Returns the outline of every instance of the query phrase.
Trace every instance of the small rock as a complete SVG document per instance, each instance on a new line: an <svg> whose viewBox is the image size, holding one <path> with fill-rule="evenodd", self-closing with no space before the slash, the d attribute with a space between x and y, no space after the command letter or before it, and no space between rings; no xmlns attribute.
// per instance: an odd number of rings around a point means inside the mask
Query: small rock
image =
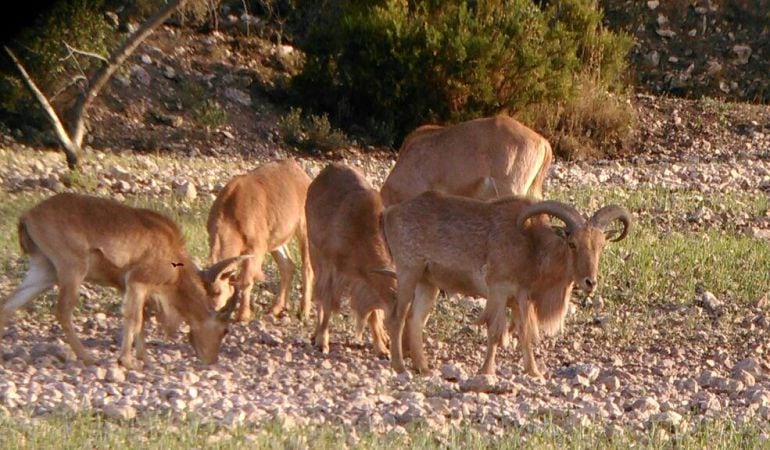
<svg viewBox="0 0 770 450"><path fill-rule="evenodd" d="M770 229L764 229L757 227L753 227L753 225L750 229L750 234L753 238L770 241Z"/></svg>
<svg viewBox="0 0 770 450"><path fill-rule="evenodd" d="M767 307L770 303L770 292L768 292L758 299L756 301L753 307L762 309ZM770 236L768 236L768 240L770 240Z"/></svg>
<svg viewBox="0 0 770 450"><path fill-rule="evenodd" d="M120 24L119 17L115 12L109 11L105 13L105 17L112 27L117 28L118 28Z"/></svg>
<svg viewBox="0 0 770 450"><path fill-rule="evenodd" d="M227 98L236 103L238 103L244 106L251 106L252 103L251 98L248 93L235 88L227 88L224 93Z"/></svg>
<svg viewBox="0 0 770 450"><path fill-rule="evenodd" d="M476 375L459 384L461 392L476 392L500 394L505 393L509 393L513 391L513 387L510 383L498 382L496 375Z"/></svg>
<svg viewBox="0 0 770 450"><path fill-rule="evenodd" d="M441 368L441 375L443 379L450 381L458 381L465 378L465 374L462 368L453 363L445 363Z"/></svg>
<svg viewBox="0 0 770 450"><path fill-rule="evenodd" d="M197 196L197 190L194 184L190 181L186 181L181 183L174 187L174 191L175 195L185 201L193 201Z"/></svg>
<svg viewBox="0 0 770 450"><path fill-rule="evenodd" d="M643 397L634 402L632 406L633 410L652 413L656 413L660 411L660 406L658 402L655 398L651 397Z"/></svg>
<svg viewBox="0 0 770 450"><path fill-rule="evenodd" d="M752 53L752 49L747 45L735 45L732 49L733 53L735 53L736 57L735 64L739 65L743 65L748 64L750 57Z"/></svg>
<svg viewBox="0 0 770 450"><path fill-rule="evenodd" d="M724 304L721 300L717 299L715 295L709 291L699 287L696 290L696 295L699 295L700 304L708 313L714 316L722 316Z"/></svg>
<svg viewBox="0 0 770 450"><path fill-rule="evenodd" d="M114 383L122 383L126 381L126 377L124 369L117 367L110 367L107 371L105 377L106 381Z"/></svg>
<svg viewBox="0 0 770 450"><path fill-rule="evenodd" d="M110 418L120 420L130 420L136 417L137 412L134 408L128 405L112 404L106 405L103 410L104 415Z"/></svg>
<svg viewBox="0 0 770 450"><path fill-rule="evenodd" d="M151 78L148 72L142 67L138 65L133 65L131 68L131 73L132 77L136 79L139 83L145 86L149 86L151 82Z"/></svg>
<svg viewBox="0 0 770 450"><path fill-rule="evenodd" d="M141 54L140 61L141 59L142 63L147 64L147 65L152 64L152 60L150 56L149 55L143 54L142 56Z"/></svg>
<svg viewBox="0 0 770 450"><path fill-rule="evenodd" d="M131 175L130 171L121 166L117 164L115 164L110 167L110 174L115 178L121 180L131 180Z"/></svg>
<svg viewBox="0 0 770 450"><path fill-rule="evenodd" d="M668 29L660 29L660 28L656 30L656 34L657 34L662 37L669 38L675 37L677 33L672 30Z"/></svg>
<svg viewBox="0 0 770 450"><path fill-rule="evenodd" d="M164 77L168 79L175 79L177 75L176 74L175 70L170 66L165 66L163 72Z"/></svg>
<svg viewBox="0 0 770 450"><path fill-rule="evenodd" d="M682 415L674 411L668 411L660 413L653 415L650 419L650 423L660 427L660 426L664 427L670 432L675 432L680 429L680 427L683 423L683 419Z"/></svg>
<svg viewBox="0 0 770 450"><path fill-rule="evenodd" d="M657 0L651 0L647 1L647 7L651 10L655 10L659 5L659 1Z"/></svg>

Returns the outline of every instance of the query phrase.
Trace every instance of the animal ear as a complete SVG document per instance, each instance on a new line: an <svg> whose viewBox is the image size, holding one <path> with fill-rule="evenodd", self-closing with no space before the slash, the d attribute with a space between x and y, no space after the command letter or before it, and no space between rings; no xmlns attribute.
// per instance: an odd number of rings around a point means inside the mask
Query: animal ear
<svg viewBox="0 0 770 450"><path fill-rule="evenodd" d="M605 230L605 236L608 241L619 241L621 236L625 237L626 230L624 227L616 228L610 228Z"/></svg>
<svg viewBox="0 0 770 450"><path fill-rule="evenodd" d="M227 323L232 321L232 315L237 306L239 295L239 291L236 287L233 292L232 296L228 300L225 305L220 310L215 312L216 318L221 321Z"/></svg>
<svg viewBox="0 0 770 450"><path fill-rule="evenodd" d="M226 271L221 273L219 277L220 280L228 280L231 284L236 282L237 276L239 272L239 270L229 270L231 271Z"/></svg>

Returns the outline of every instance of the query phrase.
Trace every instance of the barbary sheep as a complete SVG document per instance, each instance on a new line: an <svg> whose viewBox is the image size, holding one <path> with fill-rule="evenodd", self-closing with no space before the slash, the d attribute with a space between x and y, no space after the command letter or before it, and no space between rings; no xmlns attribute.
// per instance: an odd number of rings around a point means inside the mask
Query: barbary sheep
<svg viewBox="0 0 770 450"><path fill-rule="evenodd" d="M383 325L384 310L394 304L395 282L393 278L377 273L378 269L391 266L390 258L381 233L381 216L383 207L379 194L358 170L334 162L322 170L309 186L306 207L310 257L315 275L313 299L317 306L317 326L315 334L315 344L324 352L329 352L329 319L334 311L339 310L343 296L349 294L357 322L357 338L361 339L367 320L372 332L373 347L379 355L388 355L387 335Z"/></svg>
<svg viewBox="0 0 770 450"><path fill-rule="evenodd" d="M145 356L143 311L149 300L159 305L164 328L168 331L175 330L182 318L190 325L190 340L199 358L206 363L216 363L219 348L228 329L229 317L234 309L236 297L232 297L220 312L212 310L208 293L212 281L225 272L233 272L249 258L243 257L227 258L202 271L197 269L187 252L181 231L172 220L154 211L130 207L112 200L85 195L65 193L48 198L22 214L18 226L20 244L23 252L29 255L29 267L23 282L0 306L0 338L3 333L5 317L57 284L59 289L55 313L69 344L79 359L88 365L95 361L76 335L72 317L82 282L88 282L118 288L124 295L123 307L124 327L119 362L129 368L137 366L131 354L134 343L138 359Z"/></svg>
<svg viewBox="0 0 770 450"><path fill-rule="evenodd" d="M303 263L303 290L299 314L300 318L308 317L310 310L310 291L313 281L313 274L308 255L304 206L310 179L296 161L290 159L267 163L248 173L234 178L220 191L209 213L208 224L210 255L211 261L247 254L255 256L245 261L243 269L233 278L233 273L224 273L211 286L214 299L213 306L220 309L236 287L240 292L239 307L236 319L247 323L251 319L250 295L254 283L265 279L262 269L265 253L270 252L279 268L281 280L278 295L271 309L272 315L278 315L283 311L291 289L295 266L289 257L286 247L292 237L296 237Z"/></svg>
<svg viewBox="0 0 770 450"><path fill-rule="evenodd" d="M427 125L417 128L404 139L395 165L382 186L381 192L384 206L391 206L430 190L461 196L486 200L512 195L527 195L537 198L542 197L542 186L553 157L551 146L546 139L514 119L504 115L498 115L464 122L447 127Z"/></svg>
<svg viewBox="0 0 770 450"><path fill-rule="evenodd" d="M384 234L395 264L398 283L397 305L389 320L392 366L398 373L405 370L401 349L407 314L411 312L406 338L416 370L428 370L422 343L423 328L440 290L487 298L487 303L478 321L488 326L488 349L481 373L494 374L496 347L506 344L508 337L506 306L510 301L513 307L513 327L517 328L524 358L524 371L533 376L542 376L534 359L533 348L541 329L548 334L560 329L568 308L568 303L574 284L589 294L596 290L599 259L607 240L605 231L610 223L618 220L624 227L613 241L623 239L628 233L632 218L624 208L615 205L602 207L588 220L571 206L555 201L540 202L520 197L507 197L490 203L432 192L426 192L412 199L386 209L384 213ZM565 222L563 230L554 230L544 214Z"/></svg>

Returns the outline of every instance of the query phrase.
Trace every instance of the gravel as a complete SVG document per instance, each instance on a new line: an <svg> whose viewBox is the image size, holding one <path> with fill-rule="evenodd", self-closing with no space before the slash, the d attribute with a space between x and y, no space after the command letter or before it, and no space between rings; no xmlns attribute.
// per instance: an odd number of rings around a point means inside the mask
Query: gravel
<svg viewBox="0 0 770 450"><path fill-rule="evenodd" d="M141 371L126 370L116 365L120 315L99 313L77 319L86 346L97 356L98 364L88 368L75 360L58 327L27 317L12 321L1 344L0 408L10 412L31 411L38 416L63 411L97 411L116 421L160 413L211 420L227 428L277 419L289 427L333 422L358 431L403 433L409 424L421 421L440 431L467 421L492 434L501 434L506 426L529 424L535 426L552 420L570 428L600 423L610 432L624 426L642 430L654 425L674 433L708 417L770 417L770 368L765 347L748 340L729 350L723 328L706 318L702 330L673 347L651 340L648 345L632 345L619 349L600 337L602 328L572 321L560 339L544 339L538 359L552 371L545 381L523 376L519 353L515 348L501 349L498 376L476 376L486 337L480 328L462 327L462 345L428 334L427 345L435 372L427 375L393 374L387 361L372 357L368 342L363 346L341 332L334 334L329 355L318 353L307 340L312 326L289 319L256 321L231 327L217 366L200 366L182 335L168 341L154 325L149 328L147 359ZM554 163L545 192L566 188L620 186L628 192L644 188L708 193L742 192L765 196L770 186L770 164L765 147L757 145L742 155L709 158L683 155L677 159L641 155L620 160L588 163ZM178 160L136 155L119 164L101 152L84 163L83 172L96 175L94 192L119 198L124 195L145 195L189 201L209 201L231 176L257 166L258 162L231 157ZM7 192L55 192L66 189L67 170L58 153L24 154L0 149L0 181ZM351 155L342 162L361 167L374 185L379 187L393 164L393 159ZM722 310L722 302L707 290L696 300L713 315ZM315 159L299 158L312 177L326 164ZM768 327L761 305L757 306L750 326ZM770 218L748 218L754 227L769 229ZM709 220L705 211L696 211L691 220ZM478 303L462 299L463 308L479 309Z"/></svg>

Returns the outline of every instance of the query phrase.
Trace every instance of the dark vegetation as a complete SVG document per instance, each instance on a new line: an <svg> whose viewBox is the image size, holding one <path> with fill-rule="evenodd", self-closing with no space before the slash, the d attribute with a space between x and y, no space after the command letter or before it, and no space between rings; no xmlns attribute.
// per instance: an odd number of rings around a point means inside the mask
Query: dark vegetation
<svg viewBox="0 0 770 450"><path fill-rule="evenodd" d="M658 68L642 71L644 56L631 35L647 27L653 35L645 3L614 0L519 0L449 1L271 0L194 0L174 15L168 23L206 33L216 30L235 32L224 24L229 17L255 16L259 25L247 30L240 51L259 53L265 47L252 44L254 36L277 45L287 44L296 49L291 61L279 63L284 74L261 88L285 113L276 125L283 144L311 153L326 153L346 144L349 135L358 142L397 148L405 135L417 126L428 122L446 124L505 111L545 135L562 158L611 157L626 152L637 119L631 97L634 86L661 77L666 61ZM65 0L42 12L34 24L12 38L10 44L58 111L67 111L84 87L85 79L103 63L85 52L105 56L128 36L133 24L141 23L165 3L161 0ZM25 88L7 57L0 62L0 122L33 136L48 128L45 117ZM767 0L718 0L728 19L751 9L749 30L766 30L770 19L760 13ZM190 120L208 132L229 121L227 115L215 98L202 100L190 112ZM663 1L659 11L672 16L696 14L694 2L679 2L682 12ZM760 85L751 92L761 102L766 96ZM667 75L670 82L657 91L678 93L666 87L676 75ZM705 91L700 84L687 94ZM719 85L719 80L708 79L704 84Z"/></svg>

